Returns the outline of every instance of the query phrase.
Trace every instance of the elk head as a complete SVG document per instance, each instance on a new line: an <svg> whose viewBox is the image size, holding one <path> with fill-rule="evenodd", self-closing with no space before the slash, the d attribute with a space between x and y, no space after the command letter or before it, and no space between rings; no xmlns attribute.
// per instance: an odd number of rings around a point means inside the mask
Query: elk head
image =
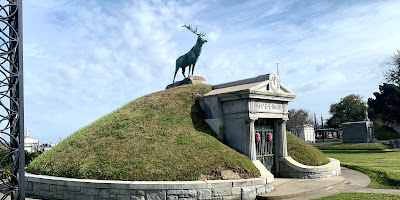
<svg viewBox="0 0 400 200"><path fill-rule="evenodd" d="M189 25L184 24L186 25L181 26L184 27L185 27L198 36L198 38L197 42L201 42L201 44L206 43L207 41L207 40L203 38L206 34L207 33L203 32L197 33L197 27L194 29L192 29L192 27L189 23Z"/></svg>

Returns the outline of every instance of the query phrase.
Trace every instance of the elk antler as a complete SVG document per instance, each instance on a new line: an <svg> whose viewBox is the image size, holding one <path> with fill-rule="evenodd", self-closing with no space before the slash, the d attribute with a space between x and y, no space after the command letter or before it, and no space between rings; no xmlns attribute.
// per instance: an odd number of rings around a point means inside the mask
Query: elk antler
<svg viewBox="0 0 400 200"><path fill-rule="evenodd" d="M188 29L192 32L200 37L203 37L207 34L204 32L197 33L197 28L196 26L195 30L193 30L191 25L190 24L188 25L184 24L186 25L181 26L184 27L186 27Z"/></svg>

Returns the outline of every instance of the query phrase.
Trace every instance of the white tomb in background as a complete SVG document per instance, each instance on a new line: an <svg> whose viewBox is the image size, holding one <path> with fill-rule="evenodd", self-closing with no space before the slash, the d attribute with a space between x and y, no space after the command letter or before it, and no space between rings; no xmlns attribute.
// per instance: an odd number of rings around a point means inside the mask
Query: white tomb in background
<svg viewBox="0 0 400 200"><path fill-rule="evenodd" d="M309 124L304 124L304 125L292 127L290 130L290 132L294 135L295 135L305 141L308 142L314 143L315 141L315 133L314 126Z"/></svg>
<svg viewBox="0 0 400 200"><path fill-rule="evenodd" d="M25 150L30 153L35 152L37 152L38 151L39 141L34 139L30 138L29 133L30 129L26 128L25 127L26 136L25 134L24 141L24 150Z"/></svg>

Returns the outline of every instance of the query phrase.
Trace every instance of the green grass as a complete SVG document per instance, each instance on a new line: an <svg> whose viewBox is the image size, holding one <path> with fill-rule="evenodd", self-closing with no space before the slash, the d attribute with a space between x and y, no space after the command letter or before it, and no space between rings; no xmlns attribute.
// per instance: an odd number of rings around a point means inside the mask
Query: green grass
<svg viewBox="0 0 400 200"><path fill-rule="evenodd" d="M393 130L393 128L387 126L389 125L382 125L374 130L374 134L377 139L380 140L398 139L400 139L400 134L399 134Z"/></svg>
<svg viewBox="0 0 400 200"><path fill-rule="evenodd" d="M57 145L31 162L26 171L31 173L65 177L106 180L127 180L154 181L197 180L199 176L206 176L210 179L221 179L221 171L227 169L237 172L241 178L259 177L259 172L248 157L233 150L216 139L213 131L204 121L204 114L199 105L197 100L212 89L210 85L187 85L150 94L137 99L129 103L74 133Z"/></svg>
<svg viewBox="0 0 400 200"><path fill-rule="evenodd" d="M327 164L329 163L329 159L319 150L311 145L310 145L294 135L290 133L287 133L287 143L288 153L293 159L302 164L312 166L318 166L322 165Z"/></svg>
<svg viewBox="0 0 400 200"><path fill-rule="evenodd" d="M324 150L323 152L329 157L331 157L340 160L342 166L346 167L362 172L366 174L371 178L371 183L367 186L371 188L394 189L400 189L400 151L388 152L377 150L376 151L370 150Z"/></svg>
<svg viewBox="0 0 400 200"><path fill-rule="evenodd" d="M314 199L317 200L336 200L340 199L353 200L371 200L375 199L384 200L400 200L400 195L389 194L377 193L364 193L350 192L346 192L348 193L343 193L335 195L324 197Z"/></svg>
<svg viewBox="0 0 400 200"><path fill-rule="evenodd" d="M316 148L319 148L321 150L384 150L389 149L389 146L379 143L344 143L342 144L336 144L323 146L319 146Z"/></svg>

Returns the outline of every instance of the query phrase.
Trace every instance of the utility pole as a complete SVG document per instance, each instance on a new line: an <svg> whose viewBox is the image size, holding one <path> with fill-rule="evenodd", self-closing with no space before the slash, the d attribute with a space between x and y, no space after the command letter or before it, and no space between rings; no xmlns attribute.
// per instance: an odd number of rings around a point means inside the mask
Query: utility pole
<svg viewBox="0 0 400 200"><path fill-rule="evenodd" d="M314 132L316 137L317 135L317 134L318 126L317 128L318 124L317 126L316 114L314 112Z"/></svg>
<svg viewBox="0 0 400 200"><path fill-rule="evenodd" d="M318 126L317 122L316 115L314 112L314 121L315 129L317 129L317 124Z"/></svg>
<svg viewBox="0 0 400 200"><path fill-rule="evenodd" d="M325 134L323 128L324 130L323 123L324 125L323 121L323 118L321 113L321 123L322 135L323 142L325 139Z"/></svg>

